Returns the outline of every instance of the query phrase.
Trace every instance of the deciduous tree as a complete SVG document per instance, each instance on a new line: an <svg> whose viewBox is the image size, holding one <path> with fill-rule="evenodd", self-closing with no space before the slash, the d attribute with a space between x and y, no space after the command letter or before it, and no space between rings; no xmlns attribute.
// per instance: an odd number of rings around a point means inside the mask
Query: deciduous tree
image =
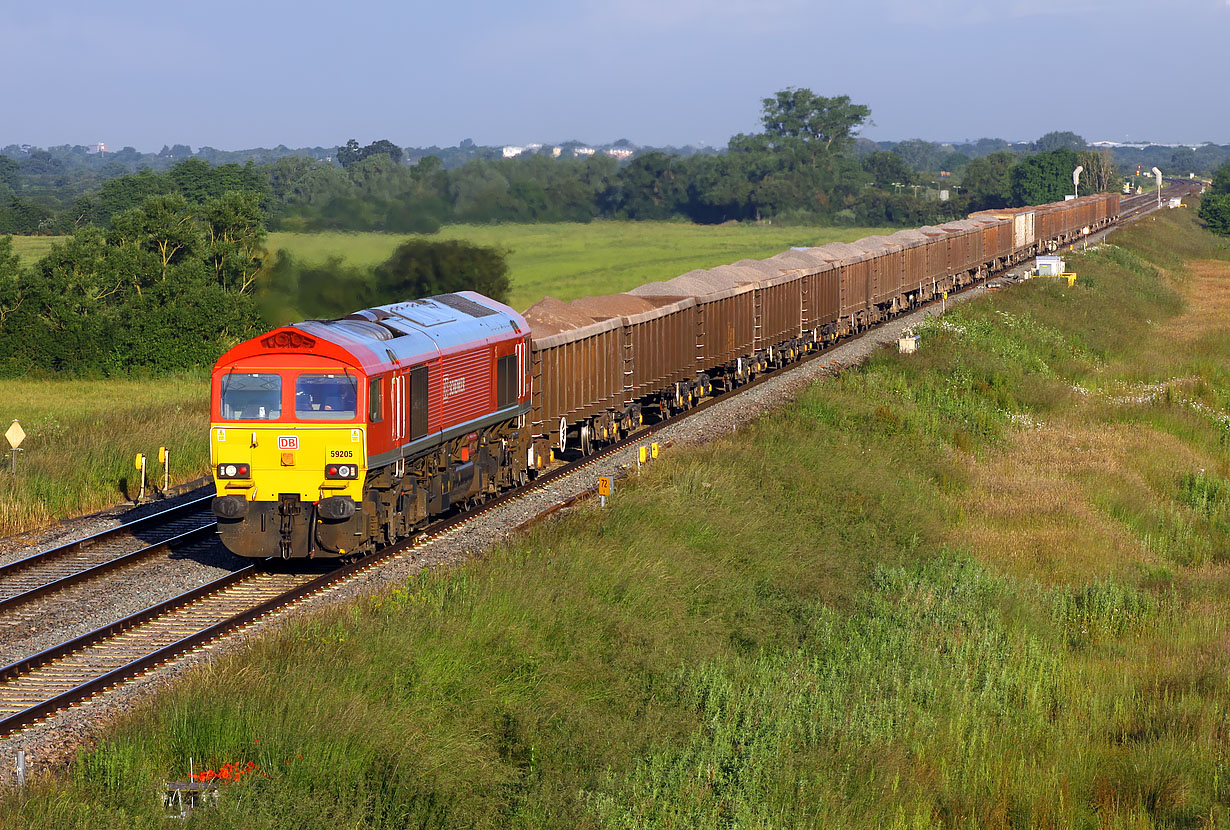
<svg viewBox="0 0 1230 830"><path fill-rule="evenodd" d="M808 148L808 154L813 161L824 151L839 151L850 145L858 131L871 115L867 106L852 103L849 96L826 97L817 95L809 89L790 87L762 100L762 122L765 132L774 143L801 142Z"/></svg>

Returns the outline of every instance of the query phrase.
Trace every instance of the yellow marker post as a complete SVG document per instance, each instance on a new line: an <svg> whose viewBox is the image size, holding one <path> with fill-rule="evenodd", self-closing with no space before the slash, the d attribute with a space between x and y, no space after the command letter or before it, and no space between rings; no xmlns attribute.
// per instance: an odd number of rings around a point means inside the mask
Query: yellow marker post
<svg viewBox="0 0 1230 830"><path fill-rule="evenodd" d="M648 458L648 447L641 445L643 446L638 447L638 463L643 464L647 462Z"/></svg>
<svg viewBox="0 0 1230 830"><path fill-rule="evenodd" d="M608 476L600 476L598 480L598 491L600 498L600 506L605 508L606 502L606 498L612 494L612 479Z"/></svg>
<svg viewBox="0 0 1230 830"><path fill-rule="evenodd" d="M650 444L651 450L651 456L654 460L658 459L659 455L659 445L656 441Z"/></svg>

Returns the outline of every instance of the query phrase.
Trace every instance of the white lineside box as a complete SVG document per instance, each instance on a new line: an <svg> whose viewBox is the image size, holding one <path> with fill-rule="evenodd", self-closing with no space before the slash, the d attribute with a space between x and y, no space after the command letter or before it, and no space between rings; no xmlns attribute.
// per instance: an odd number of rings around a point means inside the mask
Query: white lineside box
<svg viewBox="0 0 1230 830"><path fill-rule="evenodd" d="M1065 262L1062 257L1052 256L1039 256L1036 261L1037 263L1037 276L1042 277L1059 277L1065 273Z"/></svg>
<svg viewBox="0 0 1230 830"><path fill-rule="evenodd" d="M916 352L918 347L918 343L920 338L918 335L903 333L898 341L899 353L904 354L912 354Z"/></svg>

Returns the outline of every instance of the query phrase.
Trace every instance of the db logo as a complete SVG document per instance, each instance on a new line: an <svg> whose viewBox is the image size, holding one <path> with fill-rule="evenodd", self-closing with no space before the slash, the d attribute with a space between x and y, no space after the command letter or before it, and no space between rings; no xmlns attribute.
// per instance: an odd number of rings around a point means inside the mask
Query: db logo
<svg viewBox="0 0 1230 830"><path fill-rule="evenodd" d="M299 441L298 436L294 435L288 436L278 436L278 447L280 451L294 451L299 449Z"/></svg>

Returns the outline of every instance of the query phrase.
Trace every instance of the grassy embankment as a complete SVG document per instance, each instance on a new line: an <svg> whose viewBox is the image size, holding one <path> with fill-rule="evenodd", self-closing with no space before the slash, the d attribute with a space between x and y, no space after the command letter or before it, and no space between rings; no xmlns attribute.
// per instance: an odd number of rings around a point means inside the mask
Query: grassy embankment
<svg viewBox="0 0 1230 830"><path fill-rule="evenodd" d="M0 381L0 399L9 403L0 410L0 432L16 417L31 436L19 460L22 470L16 484L0 463L0 535L17 532L114 504L121 499L121 482L133 480L132 457L140 450L154 458L158 445L174 448L172 471L179 483L208 473L206 374L199 376L136 381ZM463 238L509 250L514 305L524 308L548 293L567 299L586 294L620 291L651 280L666 279L695 267L708 267L746 257L772 255L792 245L859 238L875 229L780 228L771 226L707 227L683 224L597 222L592 224L456 226L441 231L441 238ZM405 237L382 234L273 234L270 249L285 248L312 262L335 256L350 264L369 265L383 261ZM14 237L16 249L28 262L45 252L54 237Z"/></svg>
<svg viewBox="0 0 1230 830"><path fill-rule="evenodd" d="M1230 822L1230 755L1227 751L1230 576L1230 255L1197 229L1186 210L1119 234L1115 246L1075 258L1076 288L1041 279L957 309L925 329L919 355L880 354L862 369L814 386L783 412L700 449L669 455L637 482L623 482L607 512L590 506L463 567L424 576L387 595L296 623L198 671L128 716L66 773L0 802L0 825L162 827L155 792L195 757L197 764L257 763L260 772L224 790L219 811L197 813L195 827L473 826L496 827L1213 827Z"/></svg>

